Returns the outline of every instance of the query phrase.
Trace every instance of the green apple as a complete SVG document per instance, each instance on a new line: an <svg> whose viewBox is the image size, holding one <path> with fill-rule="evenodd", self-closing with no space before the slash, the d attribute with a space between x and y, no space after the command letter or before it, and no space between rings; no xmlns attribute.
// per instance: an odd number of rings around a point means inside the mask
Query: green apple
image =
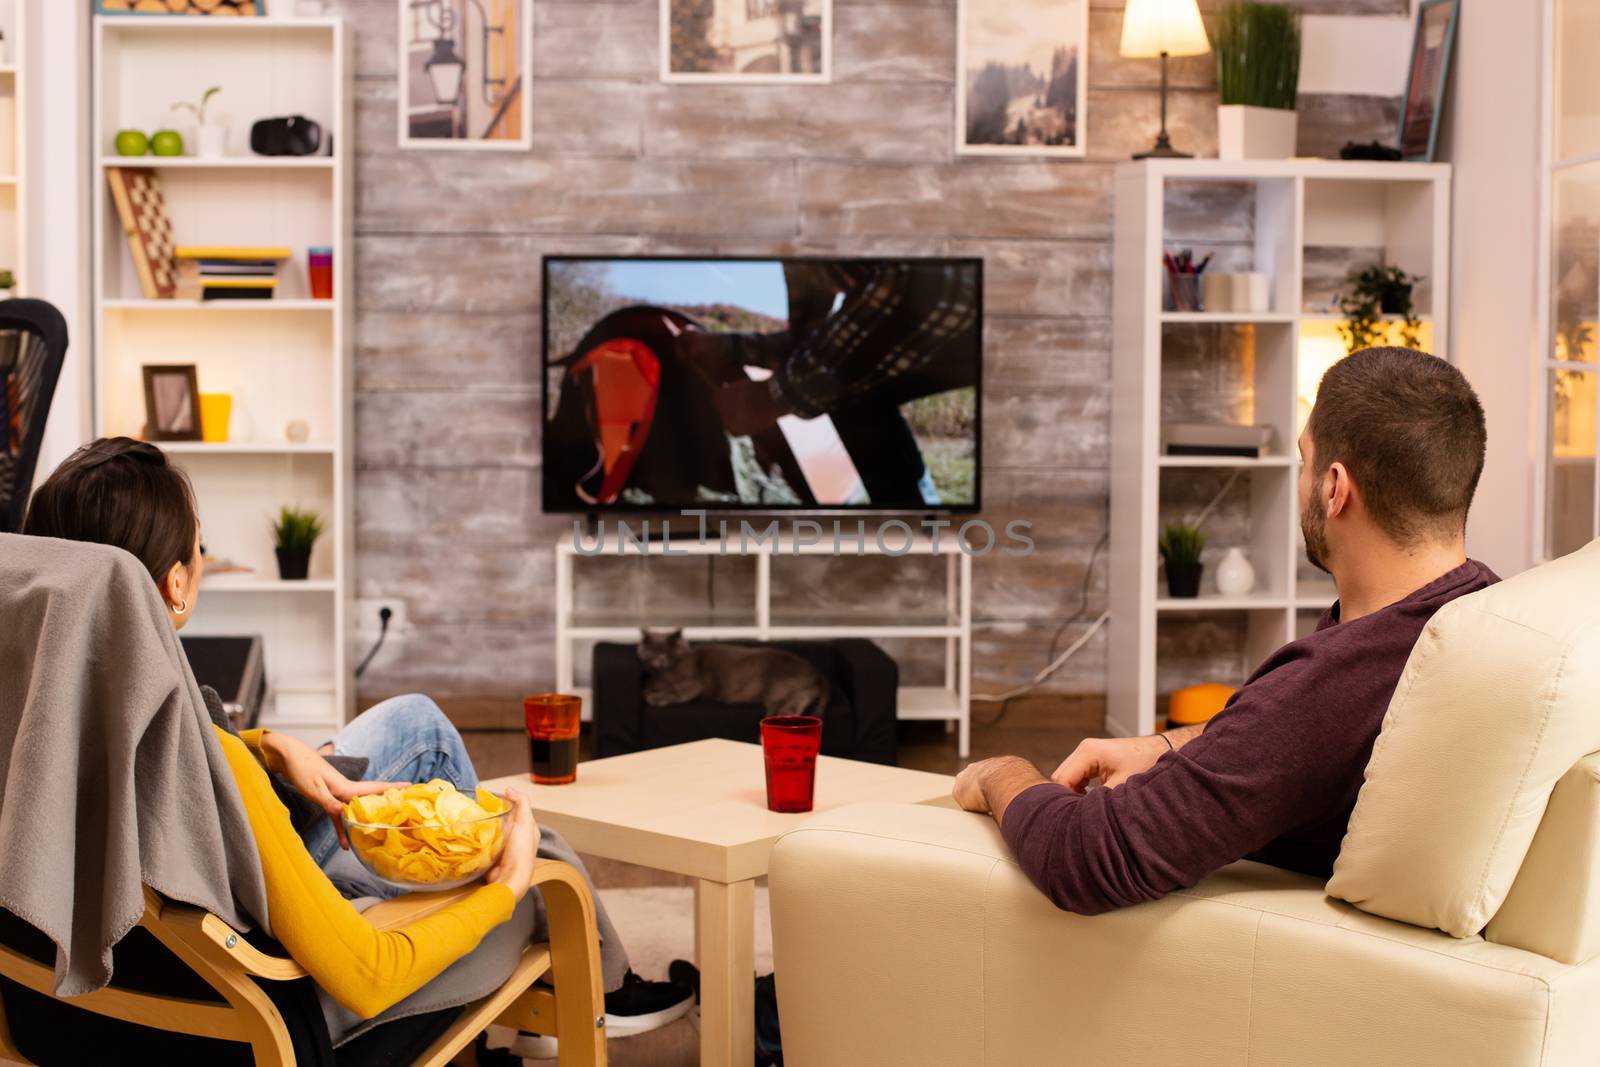
<svg viewBox="0 0 1600 1067"><path fill-rule="evenodd" d="M184 149L184 142L182 137L178 132L171 130L157 130L150 139L151 150L155 156L174 157L183 155Z"/></svg>
<svg viewBox="0 0 1600 1067"><path fill-rule="evenodd" d="M115 139L115 149L120 156L143 156L149 151L150 141L146 134L136 129L124 129L117 133Z"/></svg>

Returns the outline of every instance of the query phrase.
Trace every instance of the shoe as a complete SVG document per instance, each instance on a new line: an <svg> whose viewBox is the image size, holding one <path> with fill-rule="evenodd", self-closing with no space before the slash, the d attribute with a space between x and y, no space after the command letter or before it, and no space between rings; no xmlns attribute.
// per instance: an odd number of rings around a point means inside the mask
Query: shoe
<svg viewBox="0 0 1600 1067"><path fill-rule="evenodd" d="M681 959L675 959L669 964L668 973L668 980L693 991L695 1002L699 1003L700 991L700 973L696 965L689 961Z"/></svg>
<svg viewBox="0 0 1600 1067"><path fill-rule="evenodd" d="M618 989L605 995L607 1036L625 1037L652 1031L679 1019L689 1012L696 999L695 988L673 981L648 981L629 969Z"/></svg>
<svg viewBox="0 0 1600 1067"><path fill-rule="evenodd" d="M696 996L690 987L670 981L648 981L629 969L618 989L605 995L606 1029L608 1038L633 1036L660 1028L684 1016L694 1004ZM559 1044L554 1037L515 1031L507 1027L492 1025L487 1029L486 1044L490 1050L505 1050L516 1056L532 1059L555 1059Z"/></svg>

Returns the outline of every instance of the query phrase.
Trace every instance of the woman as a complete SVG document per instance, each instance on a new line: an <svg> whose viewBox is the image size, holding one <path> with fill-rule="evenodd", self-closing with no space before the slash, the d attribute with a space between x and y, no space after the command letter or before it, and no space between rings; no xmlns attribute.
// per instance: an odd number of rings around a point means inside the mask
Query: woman
<svg viewBox="0 0 1600 1067"><path fill-rule="evenodd" d="M468 792L479 780L459 734L433 701L415 694L380 703L350 722L320 751L293 737L266 729L233 733L214 691L202 689L257 840L276 937L335 1000L367 1019L415 991L475 945L489 929L507 920L530 886L541 835L524 798L514 790L505 850L483 886L464 900L415 924L382 933L372 927L344 898L393 895L398 892L373 879L348 853L339 813L347 800L399 784L443 777ZM188 479L153 445L124 438L97 439L74 453L34 492L22 533L115 545L139 559L155 582L174 628L181 629L196 611L204 569L197 513ZM632 972L597 895L596 904L602 936L608 1022L613 1035L645 1032L687 1013L693 993L672 983L644 981ZM545 831L545 851L573 861L571 850L552 832ZM550 1051L530 1036L512 1049L528 1056Z"/></svg>

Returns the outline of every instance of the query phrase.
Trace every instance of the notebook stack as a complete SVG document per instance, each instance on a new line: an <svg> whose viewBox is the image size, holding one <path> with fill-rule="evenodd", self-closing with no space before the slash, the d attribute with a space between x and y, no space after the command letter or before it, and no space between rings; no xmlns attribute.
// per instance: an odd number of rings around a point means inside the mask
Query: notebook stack
<svg viewBox="0 0 1600 1067"><path fill-rule="evenodd" d="M217 300L272 299L278 284L278 267L290 254L290 249L281 247L198 246L180 246L174 251L178 264L177 297L183 299Z"/></svg>

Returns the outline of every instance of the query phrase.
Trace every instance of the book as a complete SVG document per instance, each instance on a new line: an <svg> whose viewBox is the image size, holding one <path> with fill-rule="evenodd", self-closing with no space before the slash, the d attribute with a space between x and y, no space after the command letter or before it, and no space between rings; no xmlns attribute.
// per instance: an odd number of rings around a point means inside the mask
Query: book
<svg viewBox="0 0 1600 1067"><path fill-rule="evenodd" d="M175 294L176 280L174 238L159 178L153 168L111 167L105 172L121 225L127 239L143 296L147 299L172 298Z"/></svg>
<svg viewBox="0 0 1600 1067"><path fill-rule="evenodd" d="M290 248L278 246L209 246L179 245L172 251L179 260L280 261L288 258L293 254Z"/></svg>

